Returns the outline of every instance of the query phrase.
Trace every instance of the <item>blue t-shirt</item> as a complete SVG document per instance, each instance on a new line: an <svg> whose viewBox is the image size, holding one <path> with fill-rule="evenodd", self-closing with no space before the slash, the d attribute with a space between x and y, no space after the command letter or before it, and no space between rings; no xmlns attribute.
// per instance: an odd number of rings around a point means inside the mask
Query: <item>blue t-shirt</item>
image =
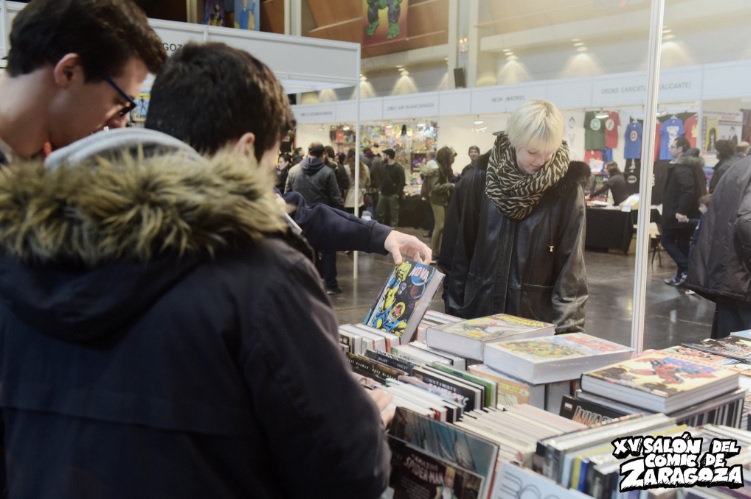
<svg viewBox="0 0 751 499"><path fill-rule="evenodd" d="M671 118L663 122L660 133L661 142L659 160L669 160L673 159L669 151L670 143L678 137L685 134L683 121L675 117L671 117Z"/></svg>
<svg viewBox="0 0 751 499"><path fill-rule="evenodd" d="M637 159L641 157L642 139L643 126L640 122L636 121L631 123L626 127L625 136L624 159Z"/></svg>

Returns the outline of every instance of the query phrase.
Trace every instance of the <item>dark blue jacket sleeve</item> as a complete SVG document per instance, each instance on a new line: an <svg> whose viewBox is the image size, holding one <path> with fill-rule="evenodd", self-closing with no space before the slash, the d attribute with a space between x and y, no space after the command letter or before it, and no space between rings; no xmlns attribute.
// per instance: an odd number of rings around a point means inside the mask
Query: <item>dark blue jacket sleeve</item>
<svg viewBox="0 0 751 499"><path fill-rule="evenodd" d="M300 194L295 192L289 192L282 196L286 203L296 208L290 215L295 222L302 228L302 234L308 241L312 247L320 251L362 251L372 253L386 254L384 247L385 241L392 229L386 226L371 220L363 220L351 214L335 209L323 204L308 205Z"/></svg>

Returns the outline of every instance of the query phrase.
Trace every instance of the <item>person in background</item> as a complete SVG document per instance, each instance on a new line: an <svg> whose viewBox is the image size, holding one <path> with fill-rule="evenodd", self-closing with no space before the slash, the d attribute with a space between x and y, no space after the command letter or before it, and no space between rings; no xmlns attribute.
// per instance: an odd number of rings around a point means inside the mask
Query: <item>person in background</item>
<svg viewBox="0 0 751 499"><path fill-rule="evenodd" d="M275 186L280 192L284 191L290 168L291 168L291 157L289 153L284 153L278 156L277 164L275 169L275 173L276 179Z"/></svg>
<svg viewBox="0 0 751 499"><path fill-rule="evenodd" d="M750 143L745 141L741 141L736 145L735 154L737 156L742 158L747 156L750 148L751 148L751 144Z"/></svg>
<svg viewBox="0 0 751 499"><path fill-rule="evenodd" d="M704 218L708 210L708 207L712 198L712 194L707 194L699 198L699 211L701 214L699 219L691 219L689 222L695 227L692 236L689 253L689 268L691 263L701 229ZM693 290L687 289L684 294L691 295L696 294Z"/></svg>
<svg viewBox="0 0 751 499"><path fill-rule="evenodd" d="M380 179L380 194L378 208L378 220L392 227L397 227L399 218L399 202L403 195L403 190L406 183L404 169L400 164L396 163L395 158L396 152L392 149L386 149L382 152L386 158L386 163Z"/></svg>
<svg viewBox="0 0 751 499"><path fill-rule="evenodd" d="M716 320L712 330L712 338L725 338L732 332L751 328L751 272L748 265L751 260L751 157L746 157L726 172L716 186L710 205L701 223L701 229L690 264L687 286L702 296L716 303Z"/></svg>
<svg viewBox="0 0 751 499"><path fill-rule="evenodd" d="M568 146L563 141L563 117L553 103L541 99L524 102L510 117L507 130L499 133L490 156L487 171L478 169L468 172L466 196L464 200L445 301L447 313L467 318L503 313L555 323L556 333L579 332L584 330L584 310L588 295L584 256L584 233L586 210L582 183L589 179L589 167L583 162L569 162Z"/></svg>
<svg viewBox="0 0 751 499"><path fill-rule="evenodd" d="M712 177L709 184L709 191L711 194L714 190L721 177L735 161L734 156L735 148L729 140L722 139L715 142L715 146L716 156L718 160L716 164L713 167Z"/></svg>
<svg viewBox="0 0 751 499"><path fill-rule="evenodd" d="M444 146L436 153L436 161L439 167L435 169L429 169L426 174L425 181L429 183L429 194L428 198L434 217L434 226L431 244L432 250L435 255L439 254L446 216L446 211L455 185L450 181L452 172L451 167L454 161L455 156L449 147Z"/></svg>
<svg viewBox="0 0 751 499"><path fill-rule="evenodd" d="M358 213L361 215L364 208L364 194L367 192L370 185L370 172L365 164L360 163L359 179L360 185L360 189L355 189L355 149L350 149L347 155L346 166L349 176L349 183L351 187L348 191L345 200L345 208L348 213L354 213L355 205L359 208Z"/></svg>
<svg viewBox="0 0 751 499"><path fill-rule="evenodd" d="M606 169L608 173L608 178L604 180L601 186L591 194L591 198L605 194L609 191L612 193L614 205L619 206L628 196L626 181L616 162L611 161L606 164Z"/></svg>
<svg viewBox="0 0 751 499"><path fill-rule="evenodd" d="M294 166L300 163L303 159L303 148L301 147L296 147L293 152L292 157L292 166Z"/></svg>
<svg viewBox="0 0 751 499"><path fill-rule="evenodd" d="M436 152L431 150L426 153L425 161L420 168L420 175L423 182L421 189L421 198L428 202L425 212L425 226L427 233L423 236L432 240L433 233L435 225L435 219L433 211L429 201L430 189L430 183L429 178L438 171L439 166L436 160Z"/></svg>
<svg viewBox="0 0 751 499"><path fill-rule="evenodd" d="M186 135L209 156L201 156L177 139L152 130L124 129L98 133L52 154L45 165L10 166L0 182L0 346L3 352L2 387L4 472L10 497L58 498L275 497L380 497L389 479L389 454L382 419L388 417L383 394L372 397L352 377L351 368L337 347L337 322L330 303L309 260L284 242L287 226L277 212L272 172L282 130L287 130L293 118L288 99L272 72L249 54L220 44L188 44L177 50L153 84L150 117L156 125L191 128ZM207 117L202 108L189 105L202 91L235 105L219 106ZM258 128L232 129L236 119L246 120ZM206 82L222 81L221 92Z"/></svg>
<svg viewBox="0 0 751 499"><path fill-rule="evenodd" d="M346 193L350 186L349 177L344 165L340 165L337 161L337 157L332 146L325 146L323 160L326 165L334 171L336 179L337 185L339 188L342 198L346 198Z"/></svg>
<svg viewBox="0 0 751 499"><path fill-rule="evenodd" d="M374 220L384 223L378 219L378 210L380 194L381 176L382 178L385 166L381 154L376 154L371 161L371 166L369 167L370 175L370 187L369 191L372 203L371 210Z"/></svg>
<svg viewBox="0 0 751 499"><path fill-rule="evenodd" d="M475 145L471 145L468 150L468 155L470 159L470 163L465 166L462 171L460 175L464 175L465 172L470 169L473 168L477 159L481 153L479 147Z"/></svg>
<svg viewBox="0 0 751 499"><path fill-rule="evenodd" d="M148 73L157 73L166 59L166 53L161 40L150 26L144 12L132 0L35 0L24 7L14 19L10 36L10 48L5 77L0 79L0 164L10 164L16 159L27 159L39 154L48 142L53 149L62 147L98 131L106 124L112 127L124 127L129 112L137 106L135 100Z"/></svg>
<svg viewBox="0 0 751 499"><path fill-rule="evenodd" d="M703 170L703 160L699 155L698 149L691 149L690 144L683 135L670 142L669 151L674 160L668 165L667 175L663 197L663 207L661 219L661 244L676 264L676 275L669 279L665 279L665 284L673 286L682 286L687 278L690 243L693 227L689 223L689 219L700 217L698 199L706 193L706 182Z"/></svg>
<svg viewBox="0 0 751 499"><path fill-rule="evenodd" d="M284 193L298 192L309 205L324 204L335 209L344 210L343 201L336 180L334 171L324 164L325 147L319 142L314 142L309 145L308 156L300 164L293 167L289 173ZM321 274L325 282L328 295L340 294L344 290L338 285L336 262L336 251L323 249L312 246L321 253Z"/></svg>

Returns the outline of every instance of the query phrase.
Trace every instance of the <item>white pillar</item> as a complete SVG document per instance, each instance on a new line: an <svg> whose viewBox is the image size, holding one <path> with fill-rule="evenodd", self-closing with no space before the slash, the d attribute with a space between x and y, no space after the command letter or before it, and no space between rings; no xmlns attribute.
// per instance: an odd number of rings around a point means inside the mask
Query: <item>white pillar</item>
<svg viewBox="0 0 751 499"><path fill-rule="evenodd" d="M468 45L468 60L467 69L465 77L467 87L475 87L477 81L480 50L480 38L478 25L479 21L479 0L470 0L469 16Z"/></svg>
<svg viewBox="0 0 751 499"><path fill-rule="evenodd" d="M665 0L652 0L652 6L648 55L647 87L642 154L642 167L639 192L640 196L637 229L636 257L633 302L633 315L631 337L631 347L638 353L643 350L644 337L644 327L646 308L646 294L649 254L649 237L648 228L650 220L651 204L651 186L653 174L653 162L649 159L654 157L656 117L658 98L662 32Z"/></svg>
<svg viewBox="0 0 751 499"><path fill-rule="evenodd" d="M458 67L459 26L459 0L449 0L448 10L448 17L449 21L448 26L448 70L449 78L452 82L454 69Z"/></svg>

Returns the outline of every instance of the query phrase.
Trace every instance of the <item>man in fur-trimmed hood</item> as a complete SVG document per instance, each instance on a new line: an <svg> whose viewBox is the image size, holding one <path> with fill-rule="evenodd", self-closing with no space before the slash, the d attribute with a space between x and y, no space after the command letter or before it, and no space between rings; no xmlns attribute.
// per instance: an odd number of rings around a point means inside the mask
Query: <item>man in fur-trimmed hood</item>
<svg viewBox="0 0 751 499"><path fill-rule="evenodd" d="M150 143L127 139L130 129L94 135L52 158L49 165L14 165L0 174L0 375L8 497L60 498L209 497L378 497L388 481L389 456L378 406L351 377L349 365L338 350L336 317L308 259L281 240L286 229L272 191L273 177L256 163L276 154L281 123L292 115L281 87L264 65L247 55L251 71L258 70L268 86L261 94L266 106L278 105L283 115L267 121L270 132L238 140L238 148L250 154L223 153L208 160L160 133L148 131Z"/></svg>

